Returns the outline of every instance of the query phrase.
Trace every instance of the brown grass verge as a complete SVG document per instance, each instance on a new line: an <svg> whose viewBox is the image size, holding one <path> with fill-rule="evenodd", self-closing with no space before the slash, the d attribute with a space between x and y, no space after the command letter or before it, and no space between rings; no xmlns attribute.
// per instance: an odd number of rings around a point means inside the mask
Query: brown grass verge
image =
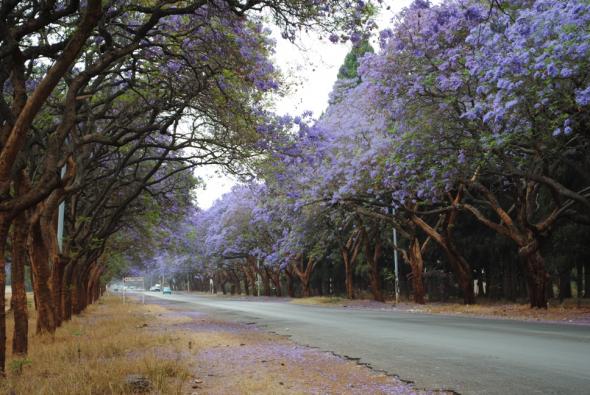
<svg viewBox="0 0 590 395"><path fill-rule="evenodd" d="M323 297L318 296L314 297L300 298L293 299L289 302L294 304L309 305L334 305L338 306L345 305L348 300L340 297Z"/></svg>
<svg viewBox="0 0 590 395"><path fill-rule="evenodd" d="M433 303L433 304L415 307L416 311L438 314L449 314L466 315L486 317L494 317L508 319L535 321L552 321L580 323L590 324L590 306L587 301L580 301L580 304L573 300L568 300L561 304L557 303L550 303L547 309L531 309L528 304L505 303L484 301L483 303L474 305L467 305L456 303Z"/></svg>
<svg viewBox="0 0 590 395"><path fill-rule="evenodd" d="M24 358L8 354L6 378L0 382L0 392L19 394L72 394L127 394L131 391L125 380L129 374L138 374L150 379L153 392L165 394L180 394L184 383L190 378L190 366L181 358L180 350L174 345L171 334L145 331L143 327L155 318L158 308L134 303L122 304L119 298L105 297L98 304L90 306L85 313L60 327L53 336L29 335L29 355ZM8 336L7 346L11 347L12 317L7 318ZM35 322L34 310L28 327L34 332ZM168 351L166 359L162 357L162 350Z"/></svg>
<svg viewBox="0 0 590 395"><path fill-rule="evenodd" d="M324 306L359 308L396 309L407 311L434 314L465 315L492 318L537 321L556 321L560 322L590 324L590 299L568 299L561 303L552 300L547 309L531 309L527 303L508 303L500 301L491 301L484 299L479 300L477 304L471 305L449 302L445 303L437 302L424 305L419 305L409 302L404 302L397 305L390 301L380 303L365 299L357 299L353 300L337 297L311 297L309 298L294 299L289 302L294 304Z"/></svg>

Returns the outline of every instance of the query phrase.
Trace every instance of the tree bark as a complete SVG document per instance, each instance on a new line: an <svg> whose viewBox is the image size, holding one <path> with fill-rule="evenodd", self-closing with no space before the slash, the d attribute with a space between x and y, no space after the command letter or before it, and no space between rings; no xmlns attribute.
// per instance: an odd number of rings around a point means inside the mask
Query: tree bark
<svg viewBox="0 0 590 395"><path fill-rule="evenodd" d="M548 305L547 294L548 276L545 269L544 259L538 250L533 251L535 252L528 253L525 257L527 269L526 272L527 283L529 290L530 307L534 308L540 308L547 309Z"/></svg>
<svg viewBox="0 0 590 395"><path fill-rule="evenodd" d="M61 305L62 321L68 321L71 319L73 310L72 305L72 296L73 294L72 285L74 270L75 265L76 267L76 261L72 260L65 265L61 291Z"/></svg>
<svg viewBox="0 0 590 395"><path fill-rule="evenodd" d="M243 273L244 288L246 296L249 296L250 294L249 276L247 267L246 266L247 262L246 264L241 265L242 275Z"/></svg>
<svg viewBox="0 0 590 395"><path fill-rule="evenodd" d="M420 243L417 237L415 237L411 240L410 247L407 252L407 260L411 268L412 276L412 284L414 296L414 302L418 304L425 304L425 292L422 275L423 273L423 261Z"/></svg>
<svg viewBox="0 0 590 395"><path fill-rule="evenodd" d="M523 259L525 274L529 292L529 299L531 308L547 308L548 275L546 271L544 259L540 252L541 234L548 233L559 217L560 208L557 208L544 219L536 224L532 222L536 209L539 185L528 180L518 192L518 196L515 202L515 218L513 219L509 211L504 211L494 193L478 182L473 182L469 185L476 190L486 200L490 207L501 220L499 224L488 218L474 206L467 204L463 205L476 219L498 233L512 240L519 247L519 256Z"/></svg>
<svg viewBox="0 0 590 395"><path fill-rule="evenodd" d="M91 265L89 262L84 268L81 273L80 278L80 285L79 290L80 294L79 305L77 313L78 314L82 313L85 310L89 303L88 296L88 288L90 281L90 271ZM96 263L92 262L92 266Z"/></svg>
<svg viewBox="0 0 590 395"><path fill-rule="evenodd" d="M346 297L349 299L354 299L354 286L353 282L354 268L361 244L361 234L359 230L352 232L346 243L339 249L344 263L344 273L346 289Z"/></svg>
<svg viewBox="0 0 590 395"><path fill-rule="evenodd" d="M584 298L590 298L590 258L586 258L589 259L585 262L584 267Z"/></svg>
<svg viewBox="0 0 590 395"><path fill-rule="evenodd" d="M90 295L90 303L94 303L100 298L101 281L100 281L104 268L102 265L99 265L95 273L94 280L93 278L91 290L92 288L92 292Z"/></svg>
<svg viewBox="0 0 590 395"><path fill-rule="evenodd" d="M27 239L27 223L25 213L21 212L14 220L12 232L12 257L11 274L12 286L11 307L13 312L14 322L14 330L12 346L12 350L13 354L23 356L27 354L28 350L28 311L25 284L26 241Z"/></svg>
<svg viewBox="0 0 590 395"><path fill-rule="evenodd" d="M0 192L4 193L9 189L11 172L17 156L25 144L28 131L30 126L48 98L59 83L67 71L76 60L83 46L93 30L102 13L101 1L91 0L87 4L86 11L83 18L81 18L76 29L72 34L61 54L51 66L45 75L19 112L8 136L0 152Z"/></svg>
<svg viewBox="0 0 590 395"><path fill-rule="evenodd" d="M61 324L61 305L60 300L61 284L61 280L63 276L63 264L62 260L66 258L60 254L57 233L58 209L60 200L63 195L63 190L54 191L44 203L45 206L40 216L39 226L42 231L42 238L48 252L49 261L51 262L51 267L48 282L51 294L55 325L58 328Z"/></svg>
<svg viewBox="0 0 590 395"><path fill-rule="evenodd" d="M258 296L259 286L257 279L258 274L258 270L256 262L256 258L253 256L246 256L246 264L244 265L244 269L245 273L249 280L252 287L252 293L254 296Z"/></svg>
<svg viewBox="0 0 590 395"><path fill-rule="evenodd" d="M304 258L301 255L296 258L295 263L293 266L293 270L301 282L302 285L303 297L311 297L310 281L311 275L316 264L316 261L310 257L307 259L305 267L303 267Z"/></svg>
<svg viewBox="0 0 590 395"><path fill-rule="evenodd" d="M453 241L452 232L456 222L457 214L457 210L453 209L447 215L444 222L444 233L437 230L438 224L432 227L421 218L413 214L411 220L419 227L443 249L451 267L456 275L460 286L463 292L464 304L473 304L475 300L473 289L473 278L471 268L469 264L458 250ZM453 201L456 206L462 196L459 192ZM439 224L443 221L439 220Z"/></svg>
<svg viewBox="0 0 590 395"><path fill-rule="evenodd" d="M262 283L263 281L264 296L268 297L272 296L271 295L270 276L268 272L268 269L266 267L261 271Z"/></svg>
<svg viewBox="0 0 590 395"><path fill-rule="evenodd" d="M546 296L548 300L553 299L555 298L554 287L554 278L550 275L548 275L546 289Z"/></svg>
<svg viewBox="0 0 590 395"><path fill-rule="evenodd" d="M27 246L31 268L34 277L33 286L36 295L37 307L37 326L36 330L38 334L48 333L53 334L56 328L55 321L55 314L52 299L52 295L49 284L50 277L49 260L49 255L46 247L44 243L40 223L40 207L38 207L32 215L30 221L27 242Z"/></svg>
<svg viewBox="0 0 590 395"><path fill-rule="evenodd" d="M455 252L454 249L445 250L446 254L452 268L457 275L458 282L463 294L463 303L467 305L475 303L475 298L473 284L473 278L470 266L464 258L463 256ZM479 280L483 290L483 285L480 277ZM481 292L481 296L483 296L483 292Z"/></svg>
<svg viewBox="0 0 590 395"><path fill-rule="evenodd" d="M302 296L305 297L311 297L311 295L310 284L309 279L305 278L304 279L300 279L302 284Z"/></svg>
<svg viewBox="0 0 590 395"><path fill-rule="evenodd" d="M55 255L51 272L51 289L55 312L56 322L57 327L61 326L64 315L63 310L62 297L64 284L63 283L65 268L68 262L66 257L60 256L56 256Z"/></svg>
<svg viewBox="0 0 590 395"><path fill-rule="evenodd" d="M4 375L6 358L6 329L5 288L6 284L5 271L5 266L6 246L11 219L7 213L0 213L0 375Z"/></svg>
<svg viewBox="0 0 590 395"><path fill-rule="evenodd" d="M81 294L80 290L81 284L81 279L82 263L80 262L73 267L73 269L70 286L71 298L71 315L78 315L81 311L81 305L82 303L80 299Z"/></svg>
<svg viewBox="0 0 590 395"><path fill-rule="evenodd" d="M378 265L382 250L381 242L377 235L377 237L373 246L370 239L365 236L365 251L370 270L369 269L370 279L370 285L372 294L375 301L384 302L384 297L382 291L379 269Z"/></svg>
<svg viewBox="0 0 590 395"><path fill-rule="evenodd" d="M295 296L295 292L293 284L293 274L290 268L288 266L285 271L285 272L287 279L287 287L288 295L289 297L294 298Z"/></svg>
<svg viewBox="0 0 590 395"><path fill-rule="evenodd" d="M561 303L566 299L572 297L571 280L571 270L565 270L560 273L559 282L559 297Z"/></svg>
<svg viewBox="0 0 590 395"><path fill-rule="evenodd" d="M89 271L88 280L86 288L86 299L88 304L92 304L95 300L96 290L98 283L98 278L100 275L100 266L97 260L91 264Z"/></svg>
<svg viewBox="0 0 590 395"><path fill-rule="evenodd" d="M583 288L583 265L581 261L578 261L576 265L576 295L577 299L581 299L582 298Z"/></svg>
<svg viewBox="0 0 590 395"><path fill-rule="evenodd" d="M345 250L341 249L341 252L344 264L345 270L345 282L347 298L350 299L354 299L353 277L353 273L352 264L349 259L348 254Z"/></svg>
<svg viewBox="0 0 590 395"><path fill-rule="evenodd" d="M280 273L281 273L279 268L275 268L273 271L271 268L270 273L271 279L275 287L275 294L278 298L282 296L282 289L280 279Z"/></svg>
<svg viewBox="0 0 590 395"><path fill-rule="evenodd" d="M357 257L360 250L361 240L359 231L354 231L356 232L352 232L349 238L345 244L340 248L341 256L342 256L345 269L345 282L347 297L349 299L354 299L354 286L353 281L354 269Z"/></svg>
<svg viewBox="0 0 590 395"><path fill-rule="evenodd" d="M235 287L235 292L239 295L243 294L242 293L241 287L240 278L236 272L236 271L232 269L231 272L231 276L232 274L233 281L232 281Z"/></svg>

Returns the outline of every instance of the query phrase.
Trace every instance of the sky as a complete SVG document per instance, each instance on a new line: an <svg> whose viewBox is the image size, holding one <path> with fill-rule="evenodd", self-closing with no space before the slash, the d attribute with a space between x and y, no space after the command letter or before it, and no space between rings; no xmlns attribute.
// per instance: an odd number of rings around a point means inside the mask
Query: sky
<svg viewBox="0 0 590 395"><path fill-rule="evenodd" d="M326 109L328 102L328 97L336 80L338 71L351 47L350 43L341 43L335 44L315 33L304 34L294 43L281 38L277 30L274 35L277 43L274 57L275 63L285 75L289 91L284 97L276 97L274 110L278 113L294 115L310 110L317 117ZM231 176L222 174L221 169L214 166L205 166L196 170L195 174L203 179L206 183L205 188L196 190L197 204L203 209L207 209L219 198L225 193L230 191L236 180ZM382 11L376 20L380 30L390 25L391 18L404 7L410 4L412 0L390 0L385 2Z"/></svg>

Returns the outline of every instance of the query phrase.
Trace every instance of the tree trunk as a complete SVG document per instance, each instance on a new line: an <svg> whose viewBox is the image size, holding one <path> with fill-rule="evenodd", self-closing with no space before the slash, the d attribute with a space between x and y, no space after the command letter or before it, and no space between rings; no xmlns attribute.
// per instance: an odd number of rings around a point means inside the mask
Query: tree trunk
<svg viewBox="0 0 590 395"><path fill-rule="evenodd" d="M559 284L559 297L561 303L566 299L572 297L571 280L571 270L565 270L560 273Z"/></svg>
<svg viewBox="0 0 590 395"><path fill-rule="evenodd" d="M516 267L515 263L512 259L504 265L504 279L505 277L504 286L504 296L510 301L516 301L518 292L517 291L517 278Z"/></svg>
<svg viewBox="0 0 590 395"><path fill-rule="evenodd" d="M590 298L590 258L586 257L587 260L584 265L584 298Z"/></svg>
<svg viewBox="0 0 590 395"><path fill-rule="evenodd" d="M353 277L353 273L352 264L349 259L348 254L345 249L341 249L345 270L345 282L347 298L350 299L354 299Z"/></svg>
<svg viewBox="0 0 590 395"><path fill-rule="evenodd" d="M93 302L97 302L99 299L101 295L102 285L100 280L104 270L104 266L103 268L102 265L98 272L94 286L94 289Z"/></svg>
<svg viewBox="0 0 590 395"><path fill-rule="evenodd" d="M93 304L96 300L96 290L98 287L101 268L97 260L92 265L91 269L89 271L89 275L88 284L86 290L86 297L88 304Z"/></svg>
<svg viewBox="0 0 590 395"><path fill-rule="evenodd" d="M473 284L473 278L470 266L465 259L452 248L445 251L450 264L457 276L457 280L462 291L463 295L463 301L466 305L475 303L474 289ZM481 287L480 294L483 297L483 286L481 276L478 279Z"/></svg>
<svg viewBox="0 0 590 395"><path fill-rule="evenodd" d="M583 286L583 265L581 261L578 261L576 265L576 295L577 299L581 299L582 298Z"/></svg>
<svg viewBox="0 0 590 395"><path fill-rule="evenodd" d="M373 297L374 301L384 302L384 299L381 286L381 282L378 264L382 252L381 241L377 238L374 246L371 246L371 242L368 237L365 237L365 251L369 265L370 283L371 290Z"/></svg>
<svg viewBox="0 0 590 395"><path fill-rule="evenodd" d="M310 283L309 279L305 278L303 279L301 279L302 287L302 291L303 297L310 297L311 295Z"/></svg>
<svg viewBox="0 0 590 395"><path fill-rule="evenodd" d="M25 270L26 252L27 224L24 211L18 215L15 219L12 232L12 262L11 266L12 288L11 307L13 312L14 322L14 330L12 346L13 354L23 356L27 354L28 350L28 316L27 299L25 285Z"/></svg>
<svg viewBox="0 0 590 395"><path fill-rule="evenodd" d="M313 258L309 257L305 267L303 267L303 258L300 254L297 258L294 265L292 266L295 273L301 282L302 284L303 297L311 297L310 281L311 275L315 266L316 262Z"/></svg>
<svg viewBox="0 0 590 395"><path fill-rule="evenodd" d="M80 291L79 289L81 285L80 280L81 263L77 263L73 268L70 286L71 300L71 315L77 315L81 312L80 307L81 303L80 298Z"/></svg>
<svg viewBox="0 0 590 395"><path fill-rule="evenodd" d="M533 220L537 199L539 195L539 184L530 180L522 183L523 187L518 189L518 195L514 205L515 218L512 217L511 210L504 211L494 193L478 182L471 182L470 187L480 193L501 220L501 224L485 217L485 215L476 208L468 204L463 204L462 207L468 210L481 222L493 230L515 242L519 249L519 255L523 261L525 274L528 287L531 308L547 308L548 276L545 267L544 260L540 252L540 243L542 239L538 236L545 231L545 239L560 215L554 215L556 211L546 217L541 221L537 220L534 231L530 225Z"/></svg>
<svg viewBox="0 0 590 395"><path fill-rule="evenodd" d="M547 299L550 300L555 298L554 287L554 278L548 274L546 290L547 289L546 295L547 293Z"/></svg>
<svg viewBox="0 0 590 395"><path fill-rule="evenodd" d="M56 190L44 201L43 205L39 207L40 211L39 216L39 226L43 243L48 254L49 262L51 262L51 269L49 269L49 276L48 283L51 293L52 311L53 309L55 327L61 326L61 304L59 299L60 285L60 280L63 274L62 257L58 245L58 237L57 233L58 219L58 209L60 200L63 195L63 190Z"/></svg>
<svg viewBox="0 0 590 395"><path fill-rule="evenodd" d="M293 284L293 274L289 268L288 267L285 271L285 272L287 279L287 288L289 297L294 298L295 296L295 292Z"/></svg>
<svg viewBox="0 0 590 395"><path fill-rule="evenodd" d="M55 323L55 315L52 300L52 294L49 285L50 276L49 263L49 254L43 240L37 212L31 220L29 227L29 232L27 242L30 263L34 279L33 283L34 293L36 294L37 308L37 326L36 330L38 334L47 333L53 334L56 328Z"/></svg>
<svg viewBox="0 0 590 395"><path fill-rule="evenodd" d="M81 314L87 306L88 302L86 296L87 296L87 292L86 288L88 283L88 262L80 271L78 274L77 284L76 288L77 294L77 302L74 307L74 313L77 315Z"/></svg>
<svg viewBox="0 0 590 395"><path fill-rule="evenodd" d="M425 292L422 275L423 269L423 261L420 244L416 236L411 242L410 247L407 253L408 255L408 262L411 268L412 276L412 283L414 294L414 299L415 303L420 304L425 304Z"/></svg>
<svg viewBox="0 0 590 395"><path fill-rule="evenodd" d="M260 285L258 281L259 272L258 270L256 258L253 256L246 256L246 264L243 266L245 275L247 276L250 282L252 289L252 295L258 296L259 290Z"/></svg>
<svg viewBox="0 0 590 395"><path fill-rule="evenodd" d="M62 321L69 321L72 316L72 297L73 293L72 286L74 270L76 263L75 261L69 261L66 265L64 269L64 273L62 282L61 293L61 305Z"/></svg>
<svg viewBox="0 0 590 395"><path fill-rule="evenodd" d="M264 296L269 297L271 296L270 276L268 272L268 269L264 268L261 272L262 279L264 292Z"/></svg>
<svg viewBox="0 0 590 395"><path fill-rule="evenodd" d="M547 309L548 305L547 292L548 276L545 270L544 260L538 249L525 256L527 269L526 273L530 304L532 308L542 308Z"/></svg>
<svg viewBox="0 0 590 395"><path fill-rule="evenodd" d="M63 283L65 268L68 262L67 258L60 256L56 256L55 255L51 272L51 288L56 320L56 326L60 327L64 316L63 309L62 299L63 289L64 284Z"/></svg>
<svg viewBox="0 0 590 395"><path fill-rule="evenodd" d="M473 278L470 265L460 253L454 243L452 231L455 225L457 216L457 210L451 210L447 215L445 223L445 229L444 233L437 231L438 225L432 227L421 218L412 214L412 221L418 226L443 249L448 259L449 263L455 274L463 292L464 300L464 304L473 304L475 301L473 289ZM454 199L455 205L460 201L462 194L460 191Z"/></svg>
<svg viewBox="0 0 590 395"><path fill-rule="evenodd" d="M347 297L349 299L355 299L354 291L353 276L356 259L360 251L361 241L362 241L360 229L351 233L345 245L343 245L340 249L345 268L345 282Z"/></svg>
<svg viewBox="0 0 590 395"><path fill-rule="evenodd" d="M231 273L233 278L233 282L235 286L235 292L239 295L243 294L242 293L240 281L240 279L237 273L233 270L231 270Z"/></svg>
<svg viewBox="0 0 590 395"><path fill-rule="evenodd" d="M244 263L244 265L241 266L241 268L243 276L244 288L246 296L249 296L250 294L250 288L248 270Z"/></svg>
<svg viewBox="0 0 590 395"><path fill-rule="evenodd" d="M278 298L282 296L282 292L280 279L280 275L281 273L279 268L275 268L270 270L270 277L275 287L275 294Z"/></svg>
<svg viewBox="0 0 590 395"><path fill-rule="evenodd" d="M5 262L7 238L11 220L7 214L0 214L0 375L4 376L5 369L6 347L6 334L5 289L6 284L5 269Z"/></svg>

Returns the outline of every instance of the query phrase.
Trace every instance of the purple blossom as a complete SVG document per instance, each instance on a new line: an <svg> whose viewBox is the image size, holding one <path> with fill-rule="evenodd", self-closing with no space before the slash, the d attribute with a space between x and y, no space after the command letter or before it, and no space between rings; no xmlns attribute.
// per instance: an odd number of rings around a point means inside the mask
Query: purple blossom
<svg viewBox="0 0 590 395"><path fill-rule="evenodd" d="M590 84L589 86L582 90L583 89L579 89L575 91L576 102L581 106L588 106L590 103Z"/></svg>

